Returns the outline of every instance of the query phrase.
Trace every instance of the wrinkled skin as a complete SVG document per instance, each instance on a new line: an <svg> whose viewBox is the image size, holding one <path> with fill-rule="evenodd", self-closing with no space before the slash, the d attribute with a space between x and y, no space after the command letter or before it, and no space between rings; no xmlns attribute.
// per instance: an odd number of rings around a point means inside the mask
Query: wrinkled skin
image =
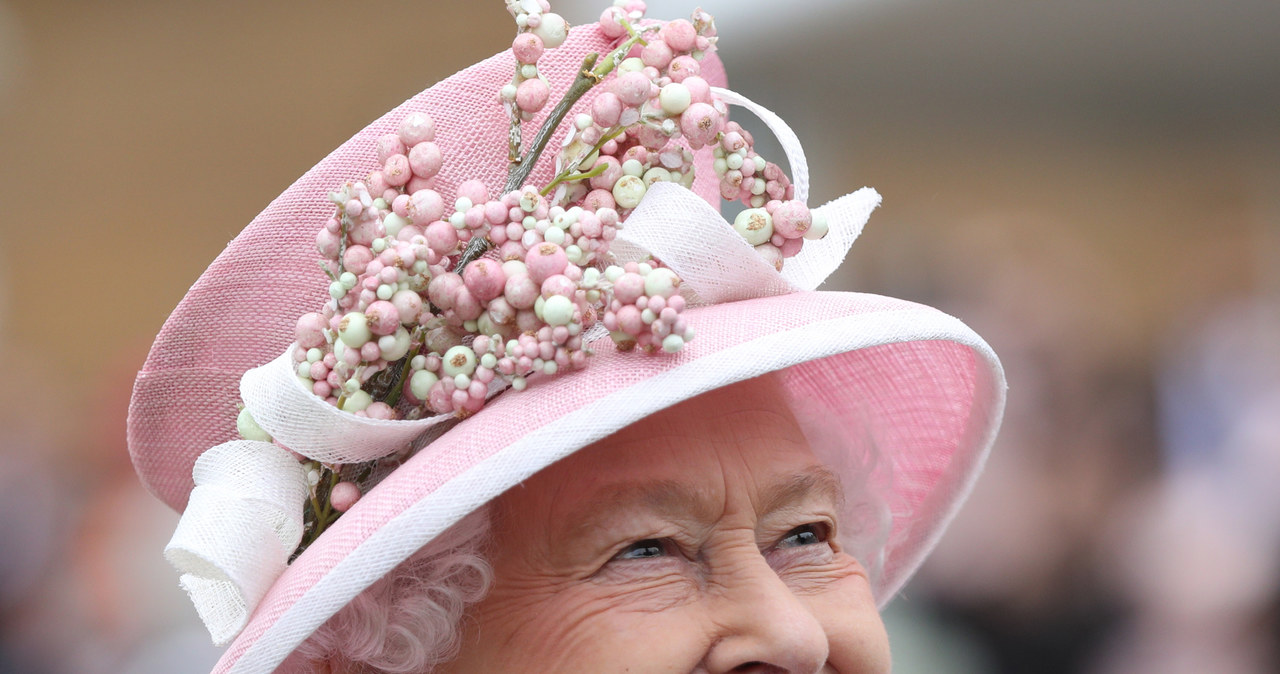
<svg viewBox="0 0 1280 674"><path fill-rule="evenodd" d="M818 462L768 377L714 391L648 418L548 468L495 501L498 548L493 552L495 587L464 621L464 646L458 658L441 670L456 673L503 672L645 672L878 673L891 669L887 638L863 568L835 539L840 485Z"/></svg>

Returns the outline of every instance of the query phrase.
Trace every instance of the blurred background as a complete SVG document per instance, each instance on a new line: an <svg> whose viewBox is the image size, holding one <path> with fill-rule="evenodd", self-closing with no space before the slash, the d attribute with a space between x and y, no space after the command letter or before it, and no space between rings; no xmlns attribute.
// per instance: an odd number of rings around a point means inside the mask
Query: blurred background
<svg viewBox="0 0 1280 674"><path fill-rule="evenodd" d="M788 119L808 148L816 204L869 184L886 197L831 288L878 292L929 303L964 318L1002 354L1012 389L1005 428L977 491L934 556L886 614L899 673L1280 672L1280 54L1280 4L1272 0L1059 0L1051 3L1004 0L705 0L719 24L731 86ZM295 178L369 121L436 80L508 46L513 32L500 2L249 2L0 0L0 363L0 673L205 672L217 656L160 553L178 517L144 492L128 463L123 426L132 377L168 312L224 245ZM552 4L575 24L595 20L604 1L557 0ZM650 17L687 17L691 3L656 0Z"/></svg>

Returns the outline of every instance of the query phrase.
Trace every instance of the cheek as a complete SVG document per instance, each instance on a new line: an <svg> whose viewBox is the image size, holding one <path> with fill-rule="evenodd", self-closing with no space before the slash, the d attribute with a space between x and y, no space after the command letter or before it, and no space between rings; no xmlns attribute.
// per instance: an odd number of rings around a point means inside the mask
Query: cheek
<svg viewBox="0 0 1280 674"><path fill-rule="evenodd" d="M496 593L485 599L475 615L474 629L480 640L477 645L501 661L489 663L489 671L613 671L619 663L633 663L633 671L690 671L705 654L709 639L695 603L688 601L696 595L696 588L683 574L651 574L619 584L592 581L562 585L558 591L531 595L526 592Z"/></svg>
<svg viewBox="0 0 1280 674"><path fill-rule="evenodd" d="M888 638L868 583L863 575L850 575L826 586L825 591L806 594L802 598L822 625L829 639L829 663L842 674L888 674L891 670L891 663Z"/></svg>

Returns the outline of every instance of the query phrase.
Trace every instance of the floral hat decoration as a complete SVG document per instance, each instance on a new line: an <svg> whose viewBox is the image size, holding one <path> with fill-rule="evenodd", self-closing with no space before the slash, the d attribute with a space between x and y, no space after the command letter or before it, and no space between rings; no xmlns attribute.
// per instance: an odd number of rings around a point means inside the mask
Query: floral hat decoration
<svg viewBox="0 0 1280 674"><path fill-rule="evenodd" d="M616 2L595 23L573 29L542 0L507 0L518 31L510 49L456 74L415 96L356 134L279 195L209 266L165 323L135 384L129 417L130 454L146 488L183 515L166 553L217 645L231 644L216 671L268 672L355 596L455 522L542 468L641 418L703 392L776 370L790 398L842 438L821 457L838 471L852 464L845 455L875 446L889 509L872 583L878 600L885 603L919 565L968 491L995 436L1004 405L1004 375L990 346L959 321L926 306L874 295L814 291L840 263L881 197L867 187L816 208L808 205L808 170L798 138L777 116L726 88L712 17L704 12L666 23L647 19L639 0ZM729 118L731 104L758 115L781 142L790 174L756 151L753 136ZM730 223L718 213L721 198L746 206Z"/></svg>

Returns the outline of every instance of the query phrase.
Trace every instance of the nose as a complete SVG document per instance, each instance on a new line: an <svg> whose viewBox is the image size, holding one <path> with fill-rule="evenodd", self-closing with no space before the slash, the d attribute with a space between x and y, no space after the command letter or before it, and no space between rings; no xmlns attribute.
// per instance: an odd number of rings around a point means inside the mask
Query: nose
<svg viewBox="0 0 1280 674"><path fill-rule="evenodd" d="M750 674L815 674L823 668L829 653L828 639L822 624L801 600L778 576L761 556L737 569L732 578L724 578L721 590L711 604L712 617L720 632L706 655L705 667L709 674L743 673Z"/></svg>

